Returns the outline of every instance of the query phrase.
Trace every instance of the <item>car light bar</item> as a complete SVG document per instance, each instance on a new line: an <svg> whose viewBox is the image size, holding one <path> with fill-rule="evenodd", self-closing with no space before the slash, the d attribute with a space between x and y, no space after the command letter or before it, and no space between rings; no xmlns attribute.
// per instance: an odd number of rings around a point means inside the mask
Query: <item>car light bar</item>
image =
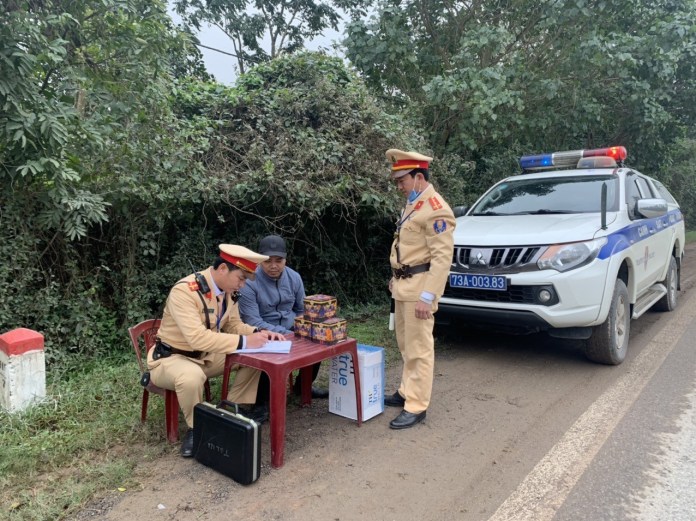
<svg viewBox="0 0 696 521"><path fill-rule="evenodd" d="M627 158L627 153L626 148L622 146L616 146L614 147L558 152L545 154L524 156L520 157L520 165L523 170L536 170L554 168L562 168L575 167L580 159L590 157L598 157L603 156L613 158L618 164Z"/></svg>

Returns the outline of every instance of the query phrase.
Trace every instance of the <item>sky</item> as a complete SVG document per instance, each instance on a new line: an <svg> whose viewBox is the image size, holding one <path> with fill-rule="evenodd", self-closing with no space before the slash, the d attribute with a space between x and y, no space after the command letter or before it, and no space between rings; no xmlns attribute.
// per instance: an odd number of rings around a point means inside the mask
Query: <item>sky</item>
<svg viewBox="0 0 696 521"><path fill-rule="evenodd" d="M204 48L200 48L207 71L213 75L218 82L230 85L236 80L236 58ZM232 45L228 37L216 27L209 26L197 34L201 44L230 53L234 52ZM314 39L306 43L306 48L310 50L325 50L330 55L338 55L336 51L332 49L333 44L338 42L342 37L343 26L339 27L341 32L327 29L322 36ZM168 11L175 24L181 24L181 18L174 12L170 4Z"/></svg>

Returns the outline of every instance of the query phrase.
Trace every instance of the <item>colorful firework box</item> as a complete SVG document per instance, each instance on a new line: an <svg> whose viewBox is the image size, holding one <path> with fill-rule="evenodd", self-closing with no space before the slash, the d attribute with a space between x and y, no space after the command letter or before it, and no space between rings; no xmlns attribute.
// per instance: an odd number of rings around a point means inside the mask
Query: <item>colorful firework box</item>
<svg viewBox="0 0 696 521"><path fill-rule="evenodd" d="M336 316L337 308L337 300L335 297L327 295L318 294L305 297L304 302L304 319L314 322L322 322Z"/></svg>
<svg viewBox="0 0 696 521"><path fill-rule="evenodd" d="M345 319L335 317L322 321L324 322L312 322L311 327L311 339L316 342L326 345L333 345L346 339L347 335L347 323Z"/></svg>
<svg viewBox="0 0 696 521"><path fill-rule="evenodd" d="M294 332L295 334L305 338L311 338L312 334L312 321L308 320L301 316L297 316L294 320Z"/></svg>

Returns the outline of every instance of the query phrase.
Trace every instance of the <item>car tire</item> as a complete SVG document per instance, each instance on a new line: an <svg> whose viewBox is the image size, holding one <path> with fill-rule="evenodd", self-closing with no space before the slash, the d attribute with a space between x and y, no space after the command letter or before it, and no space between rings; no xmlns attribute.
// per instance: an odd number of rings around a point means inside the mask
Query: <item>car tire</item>
<svg viewBox="0 0 696 521"><path fill-rule="evenodd" d="M626 356L629 339L630 327L630 305L628 293L625 283L621 279L617 279L612 297L609 313L605 322L595 327L591 337L587 341L585 348L585 354L588 359L595 362L610 365L618 365L622 363Z"/></svg>
<svg viewBox="0 0 696 521"><path fill-rule="evenodd" d="M667 294L654 305L654 310L668 312L673 310L676 308L679 283L679 272L676 261L674 257L670 257L669 267L665 279L661 282L667 289Z"/></svg>

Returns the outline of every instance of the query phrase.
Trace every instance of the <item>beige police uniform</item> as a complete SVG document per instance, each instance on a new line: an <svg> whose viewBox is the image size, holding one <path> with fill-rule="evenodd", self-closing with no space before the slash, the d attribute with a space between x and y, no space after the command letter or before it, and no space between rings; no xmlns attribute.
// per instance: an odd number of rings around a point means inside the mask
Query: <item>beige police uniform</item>
<svg viewBox="0 0 696 521"><path fill-rule="evenodd" d="M172 347L181 350L202 352L199 358L192 358L179 354L173 354L166 358L153 359L153 349L149 350L147 363L152 382L157 386L175 391L188 427L193 428L193 409L201 400L206 378L218 376L223 373L226 354L236 350L240 342L240 336L252 334L256 328L243 323L239 315L238 307L229 294L223 294L225 305L218 301L212 291L203 295L203 303L200 298L195 278L193 273L173 286L167 300L157 338ZM228 395L229 400L244 404L254 403L260 374L256 369L239 366L233 386ZM210 288L214 287L211 273L212 267L202 272ZM210 328L206 327L206 313L209 318Z"/></svg>
<svg viewBox="0 0 696 521"><path fill-rule="evenodd" d="M437 312L437 303L444 290L453 257L453 232L456 224L452 210L431 184L414 201L406 205L397 224L397 231L391 250L390 263L393 270L398 270L406 266L418 266L429 263L429 270L404 278L392 278L392 296L395 300L395 328L397 341L403 360L402 376L399 393L405 400L404 411L417 414L427 409L431 398L434 368L434 342L433 335L434 319L417 319L415 312L416 304L420 299L422 292L433 294L432 313Z"/></svg>

